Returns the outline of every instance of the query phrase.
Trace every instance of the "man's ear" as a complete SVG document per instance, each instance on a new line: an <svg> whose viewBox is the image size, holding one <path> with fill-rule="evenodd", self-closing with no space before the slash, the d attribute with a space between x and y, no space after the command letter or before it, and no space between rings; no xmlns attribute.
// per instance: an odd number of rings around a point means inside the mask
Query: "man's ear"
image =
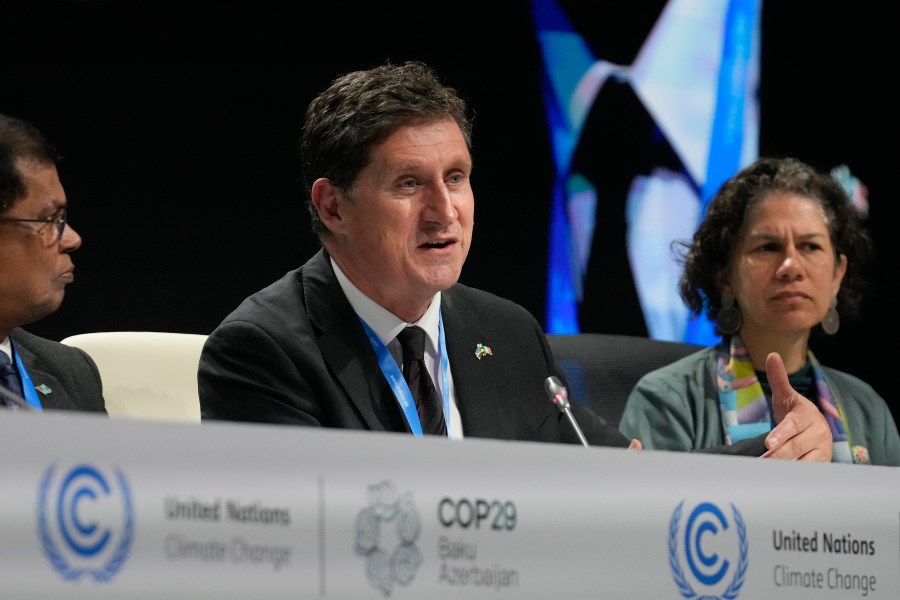
<svg viewBox="0 0 900 600"><path fill-rule="evenodd" d="M333 233L339 232L343 226L343 222L340 212L340 205L343 198L342 191L339 187L334 185L328 178L319 178L314 181L311 190L311 200L316 209L320 219L326 228Z"/></svg>

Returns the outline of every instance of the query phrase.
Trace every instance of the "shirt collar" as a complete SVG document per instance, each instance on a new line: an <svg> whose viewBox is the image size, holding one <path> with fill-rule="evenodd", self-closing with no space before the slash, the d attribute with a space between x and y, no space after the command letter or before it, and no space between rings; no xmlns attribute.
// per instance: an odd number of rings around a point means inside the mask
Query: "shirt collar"
<svg viewBox="0 0 900 600"><path fill-rule="evenodd" d="M355 312L364 320L386 346L391 342L402 329L408 325L414 324L420 327L426 332L430 353L436 355L440 312L440 304L441 296L440 292L436 293L430 305L421 318L415 323L407 323L368 297L347 278L333 258L329 257L339 284Z"/></svg>

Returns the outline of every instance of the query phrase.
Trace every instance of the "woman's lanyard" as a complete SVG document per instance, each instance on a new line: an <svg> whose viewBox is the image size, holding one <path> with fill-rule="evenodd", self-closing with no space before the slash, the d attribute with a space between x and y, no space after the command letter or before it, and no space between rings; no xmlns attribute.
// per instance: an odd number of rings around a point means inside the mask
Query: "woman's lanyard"
<svg viewBox="0 0 900 600"><path fill-rule="evenodd" d="M423 436L420 420L412 394L396 362L384 344L367 323L360 316L360 321L375 352L381 369L392 390L414 436ZM449 385L447 376L448 362L442 318L439 314L439 330L438 343L440 350L441 385L443 405L444 419L447 424L447 435L450 435Z"/></svg>
<svg viewBox="0 0 900 600"><path fill-rule="evenodd" d="M15 346L10 338L10 348L21 379L24 397L28 404L38 411L42 411L42 405L36 391L35 387L25 366L15 348Z"/></svg>

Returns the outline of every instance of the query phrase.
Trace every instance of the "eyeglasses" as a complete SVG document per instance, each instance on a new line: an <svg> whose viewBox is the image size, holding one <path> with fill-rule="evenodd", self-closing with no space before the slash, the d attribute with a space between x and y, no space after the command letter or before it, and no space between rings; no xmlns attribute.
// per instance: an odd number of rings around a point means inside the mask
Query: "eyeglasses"
<svg viewBox="0 0 900 600"><path fill-rule="evenodd" d="M55 225L55 237L51 240L48 240L48 244L57 243L61 240L67 221L67 209L63 206L53 217L45 218L26 218L0 217L0 222L19 222L40 223L51 224ZM53 232L54 229L46 228L47 231Z"/></svg>

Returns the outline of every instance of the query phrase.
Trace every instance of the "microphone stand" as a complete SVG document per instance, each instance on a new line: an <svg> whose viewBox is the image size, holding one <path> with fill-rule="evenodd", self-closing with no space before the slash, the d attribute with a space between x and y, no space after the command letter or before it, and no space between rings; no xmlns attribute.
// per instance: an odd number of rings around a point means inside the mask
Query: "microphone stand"
<svg viewBox="0 0 900 600"><path fill-rule="evenodd" d="M567 390L556 376L550 376L545 381L545 387L552 402L566 415L581 443L585 447L590 447L580 427L574 417L571 410L568 398Z"/></svg>

